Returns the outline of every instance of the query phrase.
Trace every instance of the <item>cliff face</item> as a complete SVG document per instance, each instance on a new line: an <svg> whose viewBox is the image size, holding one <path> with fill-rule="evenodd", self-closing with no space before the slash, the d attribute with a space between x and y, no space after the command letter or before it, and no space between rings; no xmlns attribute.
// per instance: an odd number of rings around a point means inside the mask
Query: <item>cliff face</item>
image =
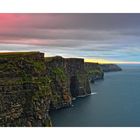
<svg viewBox="0 0 140 140"><path fill-rule="evenodd" d="M105 64L91 63L86 62L85 65L85 69L89 79L91 83L93 83L97 80L103 79L104 77L104 72L113 72L114 70L114 72L123 70L117 65L115 64Z"/></svg>
<svg viewBox="0 0 140 140"><path fill-rule="evenodd" d="M70 59L66 59L66 67L69 79L70 86L70 90L72 97L75 97L87 95L91 93L89 83L88 77L86 73L84 63L84 59L72 58L68 58Z"/></svg>
<svg viewBox="0 0 140 140"><path fill-rule="evenodd" d="M40 53L23 53L15 54L11 53L13 54L0 54L0 108L0 126L51 126L51 122L48 114L49 108L49 92L50 90L48 84L47 77L45 77L45 66L43 60L44 62L44 54Z"/></svg>
<svg viewBox="0 0 140 140"><path fill-rule="evenodd" d="M22 53L16 53L0 54L0 126L52 126L48 111L51 109L56 109L64 107L71 105L73 97L77 97L82 95L86 95L90 94L90 89L87 75L86 75L84 67L84 59L65 59L61 57L44 58L44 53L34 52Z"/></svg>
<svg viewBox="0 0 140 140"><path fill-rule="evenodd" d="M83 96L87 95L91 93L89 83L88 78L86 75L84 67L84 60L82 59L78 59L74 58L66 59L63 58L58 56L59 57L55 57L45 58L46 70L46 71L49 76L51 80L51 86L50 86L52 91L51 104L51 108L54 109L70 106L72 102L72 98L74 97Z"/></svg>
<svg viewBox="0 0 140 140"><path fill-rule="evenodd" d="M110 72L117 71L121 71L122 70L118 65L114 64L100 64L101 69L105 72Z"/></svg>
<svg viewBox="0 0 140 140"><path fill-rule="evenodd" d="M47 74L50 80L50 86L52 94L51 93L50 104L51 109L56 109L68 106L70 106L72 102L70 91L69 84L69 79L66 67L66 63L64 58L60 57L53 57L49 58L45 58L46 72L46 76Z"/></svg>
<svg viewBox="0 0 140 140"><path fill-rule="evenodd" d="M90 81L93 82L96 80L99 80L104 78L104 73L99 64L97 63L90 63L86 62L85 65L86 72L88 76Z"/></svg>

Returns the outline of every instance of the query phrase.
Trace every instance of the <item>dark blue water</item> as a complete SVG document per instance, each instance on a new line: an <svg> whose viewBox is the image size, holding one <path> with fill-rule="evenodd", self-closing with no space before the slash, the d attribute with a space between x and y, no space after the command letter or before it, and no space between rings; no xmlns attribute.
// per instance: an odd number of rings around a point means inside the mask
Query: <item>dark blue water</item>
<svg viewBox="0 0 140 140"><path fill-rule="evenodd" d="M94 84L91 84L91 89L94 94L85 98L80 98L76 100L73 104L74 106L70 108L62 109L51 113L52 123L53 121L53 126L74 126L72 127L79 126L100 126L104 127L111 126L140 126L140 66L138 65L122 65L123 71L119 72L116 72L106 73L103 81L99 81Z"/></svg>

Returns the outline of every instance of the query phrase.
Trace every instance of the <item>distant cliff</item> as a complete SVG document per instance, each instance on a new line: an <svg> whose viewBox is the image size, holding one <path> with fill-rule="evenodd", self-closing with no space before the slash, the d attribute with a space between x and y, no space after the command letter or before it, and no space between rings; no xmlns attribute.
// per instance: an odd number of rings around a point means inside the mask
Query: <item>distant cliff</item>
<svg viewBox="0 0 140 140"><path fill-rule="evenodd" d="M0 56L0 126L52 126L51 121L49 114L50 109L56 109L66 107L71 105L73 97L85 96L91 94L88 78L84 66L84 60L75 58L65 59L61 57L54 57L44 58L44 54L39 52L23 52L19 53L1 53Z"/></svg>
<svg viewBox="0 0 140 140"><path fill-rule="evenodd" d="M85 69L87 74L90 81L91 82L93 83L95 80L99 80L104 78L104 73L102 69L98 63L92 63L86 62L85 65Z"/></svg>
<svg viewBox="0 0 140 140"><path fill-rule="evenodd" d="M122 70L118 65L114 64L100 64L101 69L105 72L110 72L117 71L121 71Z"/></svg>
<svg viewBox="0 0 140 140"><path fill-rule="evenodd" d="M104 72L114 72L123 70L117 65L115 64L105 64L93 63L85 62L85 69L89 79L91 83L93 83L97 80L105 79L104 78Z"/></svg>

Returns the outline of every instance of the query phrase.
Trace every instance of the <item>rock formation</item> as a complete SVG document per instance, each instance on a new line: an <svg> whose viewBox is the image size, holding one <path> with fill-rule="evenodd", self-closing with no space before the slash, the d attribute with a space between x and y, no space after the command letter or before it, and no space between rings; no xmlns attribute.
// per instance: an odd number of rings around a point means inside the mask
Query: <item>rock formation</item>
<svg viewBox="0 0 140 140"><path fill-rule="evenodd" d="M61 57L44 58L44 54L39 52L23 52L19 53L1 53L0 56L0 126L51 126L51 120L49 116L49 109L56 109L69 106L71 105L73 97L77 97L83 95L85 96L90 94L90 89L87 75L86 75L84 67L84 59L65 59Z"/></svg>
<svg viewBox="0 0 140 140"><path fill-rule="evenodd" d="M118 65L114 64L100 64L101 69L105 72L111 72L116 71L114 72L118 71L121 71L122 70Z"/></svg>
<svg viewBox="0 0 140 140"><path fill-rule="evenodd" d="M11 53L1 53L0 56L0 126L52 126L51 121L48 111L61 108L71 106L73 98L90 95L91 91L90 90L89 81L103 79L104 74L103 71L112 71L121 70L115 65L100 65L96 63L84 63L84 59L72 58L63 58L59 56L53 57L44 57L44 53L36 52L15 52Z"/></svg>
<svg viewBox="0 0 140 140"><path fill-rule="evenodd" d="M45 74L44 55L43 53L33 52L26 53L22 52L24 53L16 53L0 54L0 126L51 126L51 123L50 118L48 114L49 108L49 100L50 88L48 85L49 82L46 75Z"/></svg>
<svg viewBox="0 0 140 140"><path fill-rule="evenodd" d="M104 78L104 73L102 69L98 63L92 63L86 62L85 65L85 69L89 79L91 83L94 83L95 80L100 80Z"/></svg>

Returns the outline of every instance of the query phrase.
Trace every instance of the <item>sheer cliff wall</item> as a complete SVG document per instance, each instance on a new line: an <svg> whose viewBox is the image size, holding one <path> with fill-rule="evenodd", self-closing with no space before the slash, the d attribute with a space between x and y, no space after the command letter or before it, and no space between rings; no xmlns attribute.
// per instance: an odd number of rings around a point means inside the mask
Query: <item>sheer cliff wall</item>
<svg viewBox="0 0 140 140"><path fill-rule="evenodd" d="M0 126L52 126L51 121L49 114L50 109L56 109L69 106L72 104L72 98L74 97L85 96L90 94L90 89L87 75L86 75L84 67L84 59L65 59L61 57L44 58L44 54L39 52L22 52L20 53L1 53L0 56Z"/></svg>
<svg viewBox="0 0 140 140"><path fill-rule="evenodd" d="M49 95L51 91L49 89L47 76L45 75L44 54L36 52L28 53L23 53L25 52L21 53L16 53L0 54L0 126L51 126L51 122L48 114L49 108Z"/></svg>
<svg viewBox="0 0 140 140"><path fill-rule="evenodd" d="M82 59L71 58L67 59L66 59L59 56L55 57L45 58L46 70L47 74L50 76L51 82L51 87L53 95L51 99L51 108L58 108L65 107L71 105L73 96L74 97L85 96L90 94L91 92L90 90L88 78L85 72L84 65L84 60Z"/></svg>

